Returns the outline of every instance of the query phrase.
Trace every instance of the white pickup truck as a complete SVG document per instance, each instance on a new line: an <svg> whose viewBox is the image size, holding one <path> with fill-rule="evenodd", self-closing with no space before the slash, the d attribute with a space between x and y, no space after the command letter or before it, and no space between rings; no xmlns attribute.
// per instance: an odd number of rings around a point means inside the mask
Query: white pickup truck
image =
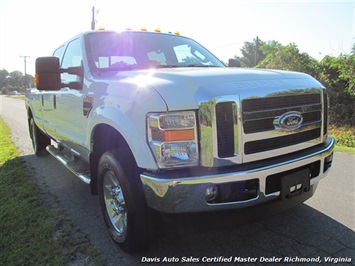
<svg viewBox="0 0 355 266"><path fill-rule="evenodd" d="M28 92L26 102L29 128L35 154L39 156L48 151L84 182L90 185L92 194L98 194L106 223L113 238L123 250L130 252L147 244L152 234L152 213L170 213L176 214L223 211L241 209L254 211L257 206L271 206L276 203L280 206L293 206L293 202L303 202L314 194L318 183L328 172L332 164L334 140L328 136L328 102L324 86L307 74L283 71L239 68L235 60L230 60L229 68L198 43L178 34L129 30L124 32L104 31L93 31L82 33L72 38L56 49L52 56L36 58L36 78L37 88Z"/></svg>

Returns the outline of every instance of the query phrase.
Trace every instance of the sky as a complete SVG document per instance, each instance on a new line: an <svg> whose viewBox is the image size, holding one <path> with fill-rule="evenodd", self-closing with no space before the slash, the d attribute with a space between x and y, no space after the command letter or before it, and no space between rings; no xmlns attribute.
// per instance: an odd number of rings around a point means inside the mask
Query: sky
<svg viewBox="0 0 355 266"><path fill-rule="evenodd" d="M54 49L71 37L81 32L91 30L92 7L95 6L96 27L101 26L108 30L122 31L128 27L139 31L143 26L152 31L156 28L160 28L162 32L172 32L179 31L181 35L193 38L213 53L221 60L227 62L229 58L242 55L240 51L245 42L250 42L257 37L263 41L275 40L284 45L295 43L301 52L305 52L319 61L326 55L337 56L341 54L349 54L355 39L355 0L239 0L95 0L0 0L0 69L5 69L10 72L16 70L24 72L24 56L27 56L26 70L27 74L35 75L35 58L52 55Z"/></svg>

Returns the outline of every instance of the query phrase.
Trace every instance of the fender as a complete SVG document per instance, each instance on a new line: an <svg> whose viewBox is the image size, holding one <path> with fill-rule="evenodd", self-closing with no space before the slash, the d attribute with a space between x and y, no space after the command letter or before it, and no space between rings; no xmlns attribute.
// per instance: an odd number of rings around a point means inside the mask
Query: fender
<svg viewBox="0 0 355 266"><path fill-rule="evenodd" d="M149 169L157 169L156 163L147 144L146 125L146 115L153 110L157 112L163 112L167 111L166 105L162 98L153 90L149 90L155 92L148 95L136 95L134 101L119 101L119 99L110 95L110 97L98 105L94 106L89 115L89 123L86 135L91 137L87 139L86 147L90 147L93 139L93 134L97 126L101 124L109 125L120 133L127 143L132 152L139 167Z"/></svg>

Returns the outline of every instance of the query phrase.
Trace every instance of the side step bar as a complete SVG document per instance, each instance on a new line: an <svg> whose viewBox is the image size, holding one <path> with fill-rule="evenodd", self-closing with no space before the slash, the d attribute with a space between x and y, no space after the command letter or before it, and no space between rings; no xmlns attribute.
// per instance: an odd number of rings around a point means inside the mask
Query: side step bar
<svg viewBox="0 0 355 266"><path fill-rule="evenodd" d="M48 145L46 148L47 151L58 160L75 175L86 184L90 184L91 179L90 175L89 166L82 159L78 158L74 160L70 159L63 153L52 145Z"/></svg>

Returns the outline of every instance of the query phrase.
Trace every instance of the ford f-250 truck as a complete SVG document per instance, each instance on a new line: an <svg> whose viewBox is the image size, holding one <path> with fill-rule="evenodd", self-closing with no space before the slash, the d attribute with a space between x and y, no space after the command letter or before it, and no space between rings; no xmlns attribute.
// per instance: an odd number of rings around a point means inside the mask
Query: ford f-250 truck
<svg viewBox="0 0 355 266"><path fill-rule="evenodd" d="M56 49L52 56L37 58L36 63L36 78L37 88L28 92L26 101L29 129L35 154L40 155L46 150L56 158L84 182L90 185L92 194L98 194L106 224L113 238L123 250L131 251L146 244L152 231L152 212L179 214L222 211L240 209L253 211L254 207L278 202L278 206L287 206L294 201L302 202L312 196L319 182L328 172L332 164L334 140L328 136L328 101L325 89L318 81L306 74L282 71L227 67L206 49L192 39L183 37L178 34L130 30L121 32L107 31L92 31L79 34ZM237 66L236 61L230 60L230 66Z"/></svg>

